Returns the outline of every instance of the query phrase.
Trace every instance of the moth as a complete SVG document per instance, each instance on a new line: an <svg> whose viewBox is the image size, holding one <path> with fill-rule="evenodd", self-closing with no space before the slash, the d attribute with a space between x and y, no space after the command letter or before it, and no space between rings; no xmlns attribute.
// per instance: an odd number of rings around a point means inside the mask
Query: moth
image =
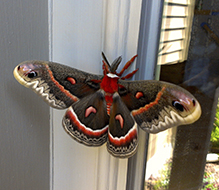
<svg viewBox="0 0 219 190"><path fill-rule="evenodd" d="M120 55L111 65L104 54L102 52L103 60L103 76L88 73L57 63L45 61L26 61L16 66L13 73L18 82L26 87L31 89L53 108L62 109L68 108L63 118L62 124L67 133L74 139L83 144L89 146L100 146L107 142L107 149L109 153L116 157L125 158L132 156L136 151L138 143L138 126L148 133L157 133L171 127L192 123L199 119L201 112L201 108L199 102L187 91L179 86L164 82L152 80L144 81L124 81L132 76L138 71L136 70L125 76L121 77L124 72L134 61L136 56L132 57L125 65L123 69L118 73L116 71L122 59Z"/></svg>

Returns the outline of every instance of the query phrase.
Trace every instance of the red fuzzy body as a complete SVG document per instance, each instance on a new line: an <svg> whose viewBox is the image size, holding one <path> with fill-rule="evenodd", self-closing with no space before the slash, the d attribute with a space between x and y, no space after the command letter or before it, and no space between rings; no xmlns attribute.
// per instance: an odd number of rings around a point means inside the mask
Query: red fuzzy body
<svg viewBox="0 0 219 190"><path fill-rule="evenodd" d="M101 84L101 89L102 89L107 93L113 94L114 93L118 91L118 81L119 77L112 78L106 75L105 75L102 80L100 86Z"/></svg>
<svg viewBox="0 0 219 190"><path fill-rule="evenodd" d="M103 79L102 80L100 85L102 90L103 89L105 92L105 98L107 105L107 112L109 116L110 114L110 110L113 100L113 98L112 97L115 92L118 92L118 81L119 77L114 77L114 78L107 76L109 75L104 75Z"/></svg>

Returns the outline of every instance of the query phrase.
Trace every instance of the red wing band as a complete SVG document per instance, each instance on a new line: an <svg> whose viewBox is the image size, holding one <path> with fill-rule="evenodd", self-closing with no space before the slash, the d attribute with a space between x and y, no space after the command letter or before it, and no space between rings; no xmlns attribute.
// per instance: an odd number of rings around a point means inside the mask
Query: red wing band
<svg viewBox="0 0 219 190"><path fill-rule="evenodd" d="M137 137L138 131L137 127L137 123L135 122L133 126L126 135L119 138L117 137L113 137L108 131L108 137L107 148L109 152L110 153L114 156L122 158L127 158L135 154L137 148L138 142Z"/></svg>
<svg viewBox="0 0 219 190"><path fill-rule="evenodd" d="M63 126L64 128L67 132L69 134L76 140L79 142L89 146L99 146L106 142L108 127L108 125L103 128L104 129L98 130L93 130L87 127L82 123L80 121L71 106L67 111L63 119Z"/></svg>

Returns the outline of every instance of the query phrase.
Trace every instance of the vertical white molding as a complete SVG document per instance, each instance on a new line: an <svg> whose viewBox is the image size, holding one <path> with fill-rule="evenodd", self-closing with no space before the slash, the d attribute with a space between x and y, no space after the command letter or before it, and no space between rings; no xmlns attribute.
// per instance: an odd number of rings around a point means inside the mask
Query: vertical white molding
<svg viewBox="0 0 219 190"><path fill-rule="evenodd" d="M116 58L122 54L123 61L118 70L134 55L137 53L138 36L139 30L140 15L141 5L141 1L122 1L112 0L110 1L105 1L105 27L103 36L104 40L103 46L103 50L106 54L110 62L111 62ZM108 163L107 163L109 176L108 183L109 184L105 183L106 186L102 186L97 190L108 189L116 189L121 190L126 188L127 170L128 163L128 159L119 159L109 156ZM100 165L101 169L105 167ZM101 162L105 164L106 162Z"/></svg>
<svg viewBox="0 0 219 190"><path fill-rule="evenodd" d="M50 31L52 36L51 49L51 60L65 64L91 73L102 74L101 51L105 52L111 63L117 56L122 55L123 59L122 66L133 56L137 53L137 49L141 4L141 0L132 1L122 0L121 1L115 0L106 1L98 0L86 0L82 1L70 0L62 0L64 1L53 0L52 9L52 30ZM80 190L88 189L97 190L110 189L117 190L122 190L126 188L127 165L127 159L121 159L115 158L108 153L105 144L99 148L87 147L73 140L64 130L62 126L61 121L65 111L58 111L53 109L52 112L53 135L53 153L54 157L53 164L53 190L58 190L62 189L69 190L75 189Z"/></svg>
<svg viewBox="0 0 219 190"><path fill-rule="evenodd" d="M105 31L103 49L110 61L112 61L118 56L122 55L123 61L119 68L121 68L124 64L127 61L134 55L137 53L138 38L140 18L141 4L141 0L133 1L129 0L123 0L119 1L115 0L106 1Z"/></svg>
<svg viewBox="0 0 219 190"><path fill-rule="evenodd" d="M99 73L100 67L100 55L102 44L102 37L101 39L102 31L102 1L90 0L79 1L73 0L62 0L64 1L53 0L52 36L52 60L58 62L92 73ZM96 189L97 183L98 154L99 148L87 147L73 140L64 130L62 126L62 118L66 112L53 109L52 119L53 123L54 141L54 148L53 152L54 158L54 163L53 167L54 175L53 190L58 190L62 189L69 190L75 189L79 190L90 189ZM101 147L102 150L107 154L103 147Z"/></svg>
<svg viewBox="0 0 219 190"><path fill-rule="evenodd" d="M54 188L54 137L53 118L53 111L51 107L50 109L50 190L53 190ZM52 5L53 1L52 0L48 0L48 31L49 49L49 61L52 61L52 42L52 23L53 3Z"/></svg>
<svg viewBox="0 0 219 190"><path fill-rule="evenodd" d="M157 59L161 26L161 21L163 9L163 0L152 1L150 0L142 1L141 16L138 45L138 57L136 65L139 69L135 76L135 79L140 80L150 80L155 79L156 67L157 63ZM145 173L147 152L148 140L148 135L144 130L139 130L139 143L137 151L135 155L129 159L128 166L129 164L127 179L127 186L126 190L140 189L144 190L145 180Z"/></svg>

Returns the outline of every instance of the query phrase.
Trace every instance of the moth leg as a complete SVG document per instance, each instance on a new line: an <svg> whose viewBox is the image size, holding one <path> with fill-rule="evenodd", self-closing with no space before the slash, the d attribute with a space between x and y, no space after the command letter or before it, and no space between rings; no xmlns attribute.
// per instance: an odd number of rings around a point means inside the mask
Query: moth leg
<svg viewBox="0 0 219 190"><path fill-rule="evenodd" d="M122 80L131 78L139 69L137 69L132 72L121 78Z"/></svg>
<svg viewBox="0 0 219 190"><path fill-rule="evenodd" d="M136 54L135 56L134 56L128 61L120 72L121 73L116 74L119 76L121 76L124 72L125 70L129 68L129 67L134 61L137 56Z"/></svg>

